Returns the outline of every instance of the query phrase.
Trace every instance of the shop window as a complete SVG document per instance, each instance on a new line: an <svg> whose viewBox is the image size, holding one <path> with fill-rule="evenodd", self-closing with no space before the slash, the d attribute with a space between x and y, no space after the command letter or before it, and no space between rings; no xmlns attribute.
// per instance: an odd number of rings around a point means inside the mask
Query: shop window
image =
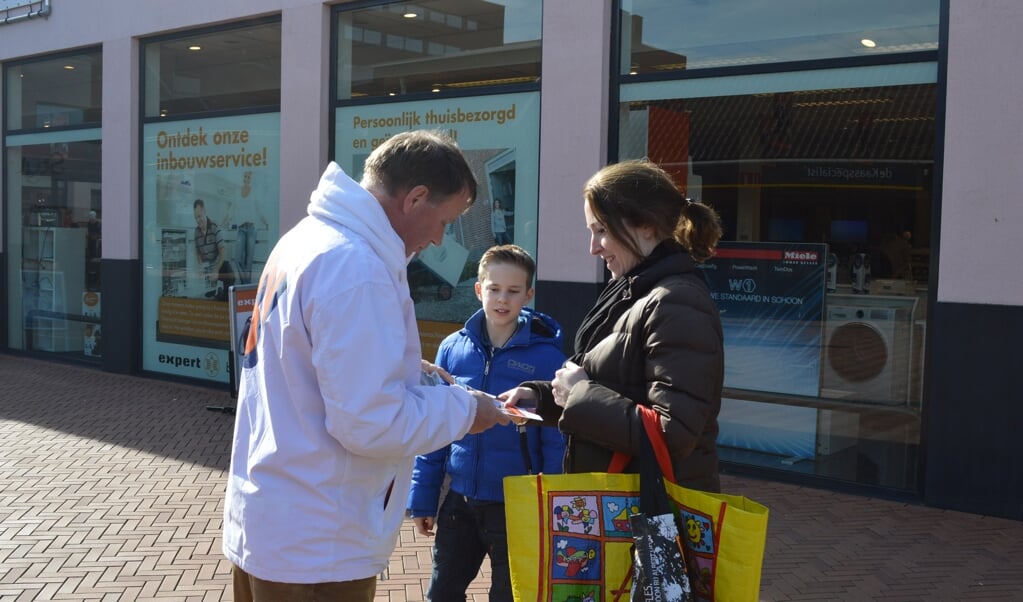
<svg viewBox="0 0 1023 602"><path fill-rule="evenodd" d="M145 82L145 117L174 117L189 114L258 109L277 110L280 103L281 59L281 29L279 21L200 31L147 41L144 46Z"/></svg>
<svg viewBox="0 0 1023 602"><path fill-rule="evenodd" d="M101 53L97 50L6 64L4 69L7 128L4 139L6 155L6 206L8 345L13 349L56 354L69 360L98 361L102 354L101 309L102 206L100 121Z"/></svg>
<svg viewBox="0 0 1023 602"><path fill-rule="evenodd" d="M659 75L688 71L828 59L873 59L887 55L938 50L939 0L837 0L822 2L815 0L791 0L784 2L759 2L751 0L730 0L710 2L703 0L623 0L621 13L621 61L618 72L625 77Z"/></svg>
<svg viewBox="0 0 1023 602"><path fill-rule="evenodd" d="M936 64L919 64L685 80L622 86L619 135L621 159L647 157L666 168L689 196L712 205L722 216L725 235L717 254L702 269L721 313L725 336L725 398L721 413L721 457L727 461L808 473L896 489L914 489L922 404L922 364L929 284L926 273L913 271L910 258L928 256L935 146Z"/></svg>
<svg viewBox="0 0 1023 602"><path fill-rule="evenodd" d="M142 44L145 75L142 157L143 271L142 289L143 369L189 378L230 383L232 355L231 293L252 290L278 236L280 174L280 21L272 20L161 37Z"/></svg>
<svg viewBox="0 0 1023 602"><path fill-rule="evenodd" d="M542 2L495 3L478 0L428 1L413 5L394 3L349 10L339 5L335 33L337 39L334 158L345 171L358 181L365 158L381 141L398 132L413 129L440 129L454 137L466 154L480 187L475 204L446 230L442 244L425 249L409 264L409 282L416 309L424 357L432 359L442 338L457 329L480 307L473 288L480 258L485 250L498 242L518 244L535 256L538 200L540 30Z"/></svg>
<svg viewBox="0 0 1023 602"><path fill-rule="evenodd" d="M414 4L395 3L350 10L340 7L337 17L337 99L387 98L405 95L457 93L500 86L534 84L539 81L540 71L542 3L498 3L479 0L428 0Z"/></svg>
<svg viewBox="0 0 1023 602"><path fill-rule="evenodd" d="M100 123L102 72L102 56L99 50L84 52L5 65L5 80L6 84L4 103L7 121L6 126L8 133L36 130L52 130L73 127L95 127Z"/></svg>

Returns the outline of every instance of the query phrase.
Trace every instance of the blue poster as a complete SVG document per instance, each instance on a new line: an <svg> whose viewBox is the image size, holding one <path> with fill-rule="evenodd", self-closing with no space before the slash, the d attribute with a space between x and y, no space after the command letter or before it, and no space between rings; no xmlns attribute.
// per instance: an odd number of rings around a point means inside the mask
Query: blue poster
<svg viewBox="0 0 1023 602"><path fill-rule="evenodd" d="M725 357L725 386L730 388L815 397L819 395L826 259L827 248L824 244L745 242L721 242L716 255L701 266L721 316L724 333ZM719 444L792 457L813 457L817 428L817 411L811 408L725 399L721 411ZM752 408L758 417L750 422Z"/></svg>
<svg viewBox="0 0 1023 602"><path fill-rule="evenodd" d="M721 242L715 256L701 266L720 312L724 331L726 362L725 387L796 395L817 396L819 391L826 248L825 244Z"/></svg>

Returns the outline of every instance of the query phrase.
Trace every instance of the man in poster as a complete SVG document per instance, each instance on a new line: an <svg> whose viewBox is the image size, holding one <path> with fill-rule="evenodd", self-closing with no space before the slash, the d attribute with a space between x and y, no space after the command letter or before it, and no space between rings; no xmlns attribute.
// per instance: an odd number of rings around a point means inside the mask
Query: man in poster
<svg viewBox="0 0 1023 602"><path fill-rule="evenodd" d="M196 199L193 204L193 211L196 223L195 233L194 237L198 263L210 287L204 296L226 301L228 288L235 283L235 275L229 262L225 260L226 253L223 235L220 229L206 214L205 202L201 199Z"/></svg>

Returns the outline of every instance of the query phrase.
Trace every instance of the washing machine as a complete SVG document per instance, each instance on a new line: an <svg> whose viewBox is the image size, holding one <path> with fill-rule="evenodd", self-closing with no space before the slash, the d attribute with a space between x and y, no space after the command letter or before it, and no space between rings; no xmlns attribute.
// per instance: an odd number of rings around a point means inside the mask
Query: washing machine
<svg viewBox="0 0 1023 602"><path fill-rule="evenodd" d="M869 296L858 295L829 295L826 306L821 377L821 397L895 405L904 405L909 401L910 364L912 353L912 322L916 298Z"/></svg>

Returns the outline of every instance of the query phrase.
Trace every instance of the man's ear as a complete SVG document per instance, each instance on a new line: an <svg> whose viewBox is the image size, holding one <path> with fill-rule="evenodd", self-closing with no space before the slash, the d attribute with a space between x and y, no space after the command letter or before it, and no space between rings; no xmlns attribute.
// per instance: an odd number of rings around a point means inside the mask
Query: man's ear
<svg viewBox="0 0 1023 602"><path fill-rule="evenodd" d="M429 190L427 186L423 185L417 185L406 192L403 198L402 207L404 213L410 213L418 204L428 202L429 196Z"/></svg>
<svg viewBox="0 0 1023 602"><path fill-rule="evenodd" d="M478 299L482 301L482 283L477 280L474 285L474 287L475 293Z"/></svg>
<svg viewBox="0 0 1023 602"><path fill-rule="evenodd" d="M531 287L526 291L526 301L525 303L527 304L532 300L535 293L535 288Z"/></svg>

